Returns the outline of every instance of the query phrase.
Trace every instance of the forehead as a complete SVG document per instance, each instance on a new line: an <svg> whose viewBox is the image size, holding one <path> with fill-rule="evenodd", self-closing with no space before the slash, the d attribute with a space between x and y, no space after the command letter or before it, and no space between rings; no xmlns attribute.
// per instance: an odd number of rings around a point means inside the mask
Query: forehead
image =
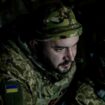
<svg viewBox="0 0 105 105"><path fill-rule="evenodd" d="M68 46L69 47L74 45L78 42L79 38L79 36L75 36L73 37L67 38L55 40L50 40L45 42L45 45L48 46L61 46L64 47L62 46L67 47Z"/></svg>

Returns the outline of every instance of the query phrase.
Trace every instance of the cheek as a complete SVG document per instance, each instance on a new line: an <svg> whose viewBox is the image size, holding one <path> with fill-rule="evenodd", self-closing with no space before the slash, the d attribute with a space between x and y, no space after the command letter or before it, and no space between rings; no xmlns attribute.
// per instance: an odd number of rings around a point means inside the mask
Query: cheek
<svg viewBox="0 0 105 105"><path fill-rule="evenodd" d="M74 46L76 47L72 47L74 48L72 49L74 57L76 56L77 52L77 46Z"/></svg>
<svg viewBox="0 0 105 105"><path fill-rule="evenodd" d="M45 54L45 55L50 61L53 65L53 66L57 67L57 65L61 63L63 58L62 54L59 54L52 50L47 50Z"/></svg>
<svg viewBox="0 0 105 105"><path fill-rule="evenodd" d="M76 56L77 52L76 48L74 51L74 58Z"/></svg>
<svg viewBox="0 0 105 105"><path fill-rule="evenodd" d="M51 60L52 60L54 64L57 64L61 62L63 57L59 54L54 54L51 56Z"/></svg>

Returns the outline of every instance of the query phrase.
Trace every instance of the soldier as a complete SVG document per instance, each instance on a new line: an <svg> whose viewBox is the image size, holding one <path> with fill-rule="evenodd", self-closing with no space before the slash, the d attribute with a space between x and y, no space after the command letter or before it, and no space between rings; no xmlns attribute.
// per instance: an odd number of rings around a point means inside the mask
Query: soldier
<svg viewBox="0 0 105 105"><path fill-rule="evenodd" d="M75 73L76 69L75 58L77 50L77 45L79 38L79 37L82 33L82 28L81 24L77 21L73 12L70 8L61 3L56 2L58 3L53 3L45 4L40 6L35 13L35 15L30 14L31 19L26 21L28 22L24 25L26 33L28 33L29 31L31 37L24 41L20 34L20 37L15 41L11 40L3 41L0 42L0 94L0 99L1 105L55 105L65 93L67 88L71 82ZM23 35L24 33L21 32Z"/></svg>

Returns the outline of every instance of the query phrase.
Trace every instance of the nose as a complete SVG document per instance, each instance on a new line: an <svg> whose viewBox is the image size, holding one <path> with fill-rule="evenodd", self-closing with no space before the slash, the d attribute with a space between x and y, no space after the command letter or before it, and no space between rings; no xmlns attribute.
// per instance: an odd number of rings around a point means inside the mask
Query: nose
<svg viewBox="0 0 105 105"><path fill-rule="evenodd" d="M67 48L66 51L66 59L73 61L74 61L75 56L74 55L72 48Z"/></svg>

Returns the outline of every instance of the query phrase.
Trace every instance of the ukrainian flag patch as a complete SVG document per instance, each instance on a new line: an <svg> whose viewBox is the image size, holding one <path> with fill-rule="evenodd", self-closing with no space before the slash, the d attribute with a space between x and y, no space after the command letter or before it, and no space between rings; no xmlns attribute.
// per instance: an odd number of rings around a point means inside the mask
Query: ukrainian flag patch
<svg viewBox="0 0 105 105"><path fill-rule="evenodd" d="M15 85L6 85L5 87L6 89L6 93L17 93L18 91L17 85L13 84Z"/></svg>

